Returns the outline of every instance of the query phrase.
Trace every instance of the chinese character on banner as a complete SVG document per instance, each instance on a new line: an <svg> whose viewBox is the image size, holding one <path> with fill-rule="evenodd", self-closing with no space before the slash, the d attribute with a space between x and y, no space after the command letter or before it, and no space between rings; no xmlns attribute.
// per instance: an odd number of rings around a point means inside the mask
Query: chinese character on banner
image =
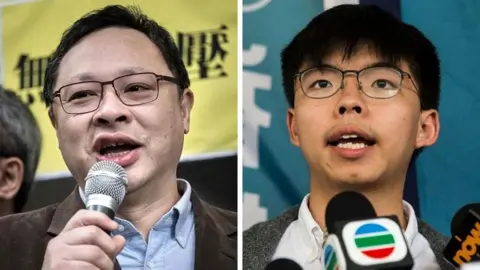
<svg viewBox="0 0 480 270"><path fill-rule="evenodd" d="M200 80L213 78L226 77L228 76L223 66L228 52L222 45L229 43L226 25L221 25L218 29L197 31L193 32L179 32L177 43L181 54L187 68L189 74L193 80Z"/></svg>
<svg viewBox="0 0 480 270"><path fill-rule="evenodd" d="M27 54L23 53L19 56L15 69L18 73L19 86L19 90L25 93L24 102L29 105L30 105L38 101L37 100L35 96L32 92L37 91L38 100L43 103L43 98L41 94L42 88L44 81L45 70L49 61L49 57L36 57L38 58L31 57Z"/></svg>

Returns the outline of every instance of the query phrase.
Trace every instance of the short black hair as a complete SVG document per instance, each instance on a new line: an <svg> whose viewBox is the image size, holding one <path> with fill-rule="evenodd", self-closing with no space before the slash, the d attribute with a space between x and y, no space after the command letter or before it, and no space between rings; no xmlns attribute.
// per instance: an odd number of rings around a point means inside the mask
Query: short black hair
<svg viewBox="0 0 480 270"><path fill-rule="evenodd" d="M35 176L40 156L42 143L42 135L36 120L29 108L13 91L7 90L0 86L0 157L17 157L23 162L24 166L23 179L22 184L18 192L14 198L14 210L16 213L21 212L27 201L30 190L34 181Z"/></svg>
<svg viewBox="0 0 480 270"><path fill-rule="evenodd" d="M344 60L349 60L357 52L365 46L383 60L398 65L402 60L407 63L417 84L422 110L433 109L438 110L440 94L440 64L436 49L430 40L416 28L399 20L391 14L374 5L340 5L319 14L300 32L294 38L283 50L281 56L282 73L285 95L290 107L294 107L294 76L303 65L309 65L313 67L321 63L327 57L338 50L342 50Z"/></svg>
<svg viewBox="0 0 480 270"><path fill-rule="evenodd" d="M111 27L120 27L134 29L146 35L158 48L164 57L168 67L176 78L180 81L179 89L180 95L182 91L190 86L190 82L186 68L173 38L167 30L141 12L138 7L132 6L111 5L88 13L78 20L68 29L63 34L60 42L52 56L49 59L45 74L45 81L43 89L43 98L48 108L52 102L52 96L58 74L59 65L63 58L71 48L75 46L81 39L94 32Z"/></svg>

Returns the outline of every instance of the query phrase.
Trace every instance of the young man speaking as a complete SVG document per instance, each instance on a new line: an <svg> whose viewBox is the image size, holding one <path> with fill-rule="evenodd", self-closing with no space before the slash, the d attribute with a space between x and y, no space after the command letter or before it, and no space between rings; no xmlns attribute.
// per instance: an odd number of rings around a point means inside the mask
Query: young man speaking
<svg viewBox="0 0 480 270"><path fill-rule="evenodd" d="M346 190L355 190L365 195L372 203L378 215L396 215L399 219L417 270L432 269L448 269L448 265L441 258L441 252L446 243L446 239L416 217L412 205L402 200L408 165L423 147L430 146L436 142L439 131L438 109L440 88L440 75L439 60L434 46L419 30L398 20L376 6L342 5L324 12L313 19L291 42L282 52L282 71L285 94L288 102L287 123L291 142L302 150L310 170L310 194L306 195L301 204L288 210L276 219L253 226L244 235L244 269L263 269L269 261L279 258L287 258L295 261L304 269L321 269L320 257L325 233L325 210L328 202L334 195Z"/></svg>

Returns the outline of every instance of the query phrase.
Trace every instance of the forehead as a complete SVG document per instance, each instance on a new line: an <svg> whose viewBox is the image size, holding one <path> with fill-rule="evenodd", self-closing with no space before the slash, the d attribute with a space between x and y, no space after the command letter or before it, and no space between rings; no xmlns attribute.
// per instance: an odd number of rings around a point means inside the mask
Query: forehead
<svg viewBox="0 0 480 270"><path fill-rule="evenodd" d="M367 48L363 48L350 55L348 58L347 58L342 50L336 50L326 56L318 62L306 61L302 66L302 70L321 65L328 65L336 67L342 70L359 70L374 64L383 63L389 64L402 70L406 72L410 73L410 69L408 64L404 61L400 61L397 63L392 62L379 56L375 51Z"/></svg>
<svg viewBox="0 0 480 270"><path fill-rule="evenodd" d="M57 82L57 87L70 83L78 82L87 78L94 80L109 80L127 73L147 71L165 75L171 75L164 58L157 46L144 34L133 29L111 27L97 31L85 37L73 47L69 50L62 60L59 67Z"/></svg>

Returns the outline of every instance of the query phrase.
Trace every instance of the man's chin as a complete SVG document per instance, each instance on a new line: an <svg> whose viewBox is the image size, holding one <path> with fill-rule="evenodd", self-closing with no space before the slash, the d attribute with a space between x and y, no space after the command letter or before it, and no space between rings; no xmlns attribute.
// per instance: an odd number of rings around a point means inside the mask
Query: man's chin
<svg viewBox="0 0 480 270"><path fill-rule="evenodd" d="M151 173L147 172L148 171L144 168L132 167L126 169L127 173L127 193L134 193L147 185L150 179L152 179Z"/></svg>
<svg viewBox="0 0 480 270"><path fill-rule="evenodd" d="M337 182L341 185L347 186L356 187L368 186L374 184L378 182L377 179L373 179L357 178L350 178L348 179L342 179L335 182Z"/></svg>
<svg viewBox="0 0 480 270"><path fill-rule="evenodd" d="M380 175L371 174L355 172L347 173L344 172L340 175L331 175L330 177L326 177L335 185L343 186L346 188L360 188L378 184L379 183Z"/></svg>

